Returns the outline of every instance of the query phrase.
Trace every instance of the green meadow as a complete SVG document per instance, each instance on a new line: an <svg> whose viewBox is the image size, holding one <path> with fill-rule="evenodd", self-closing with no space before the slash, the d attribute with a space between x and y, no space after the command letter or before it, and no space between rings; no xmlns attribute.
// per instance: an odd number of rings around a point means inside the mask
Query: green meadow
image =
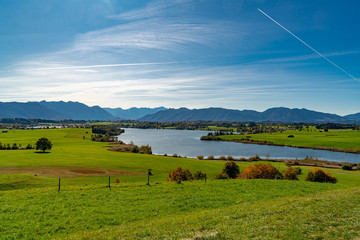
<svg viewBox="0 0 360 240"><path fill-rule="evenodd" d="M282 132L266 133L257 134L239 135L229 135L221 136L222 139L227 140L237 140L246 139L246 136L251 136L250 140L261 141L265 141L270 142L275 144L279 144L288 146L307 147L320 147L346 149L360 150L360 130L339 130L329 129L327 133L322 130L318 130L315 128L310 128L310 131L302 130L303 131L295 130L286 130ZM289 135L293 135L293 138L289 137Z"/></svg>
<svg viewBox="0 0 360 240"><path fill-rule="evenodd" d="M298 181L274 180L214 180L213 176L222 170L224 162L117 152L108 151L108 143L91 142L91 129L67 129L23 130L10 130L6 133L0 133L0 143L8 144L34 145L37 139L45 137L52 141L53 147L50 153L36 153L36 150L0 150L0 170L36 168L78 167L120 170L141 174L111 176L111 189L108 188L108 176L61 177L61 190L58 194L58 177L31 173L0 173L0 235L2 239L277 239L356 239L360 237L360 171L346 171L339 169L326 169L338 178L338 183L332 184L305 182L305 175L312 167L303 167ZM208 182L200 181L184 182L180 184L166 181L169 172L179 166L189 169L193 173L199 169L208 175ZM152 169L153 174L150 178L150 186L147 185L147 169ZM272 163L282 171L287 167L281 163ZM250 163L241 162L237 164L243 169ZM113 182L116 178L120 179L120 183Z"/></svg>

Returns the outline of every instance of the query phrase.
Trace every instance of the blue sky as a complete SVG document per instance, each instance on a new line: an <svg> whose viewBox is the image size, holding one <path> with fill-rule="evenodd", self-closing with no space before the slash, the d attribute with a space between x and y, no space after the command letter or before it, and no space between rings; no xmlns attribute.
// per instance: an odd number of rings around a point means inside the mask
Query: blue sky
<svg viewBox="0 0 360 240"><path fill-rule="evenodd" d="M360 39L359 14L360 2L353 0L343 1L243 0L116 0L34 0L30 1L16 0L0 0L0 101L79 101L91 106L96 105L103 107L155 107L162 106L175 108L182 107L194 108L221 107L235 109L251 109L262 111L272 107L304 108L343 115L360 111L359 97L360 91ZM257 10L258 7L312 47L356 78L352 78L317 54Z"/></svg>

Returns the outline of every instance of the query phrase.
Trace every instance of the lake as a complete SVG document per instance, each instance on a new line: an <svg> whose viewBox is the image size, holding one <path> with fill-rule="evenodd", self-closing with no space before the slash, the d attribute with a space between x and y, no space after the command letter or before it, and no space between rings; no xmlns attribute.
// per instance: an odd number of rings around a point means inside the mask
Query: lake
<svg viewBox="0 0 360 240"><path fill-rule="evenodd" d="M339 152L334 152L322 150L286 147L280 146L260 145L218 141L201 141L200 137L208 134L208 131L180 130L156 129L143 129L125 128L125 132L119 136L119 139L126 143L133 141L133 143L140 146L149 144L152 148L153 154L161 155L165 154L170 155L176 154L182 156L194 158L199 155L203 155L205 158L211 154L215 157L232 155L235 158L245 157L247 158L258 154L260 157L266 159L268 155L270 158L289 159L302 159L307 156L330 161L358 163L360 162L360 154L356 154Z"/></svg>

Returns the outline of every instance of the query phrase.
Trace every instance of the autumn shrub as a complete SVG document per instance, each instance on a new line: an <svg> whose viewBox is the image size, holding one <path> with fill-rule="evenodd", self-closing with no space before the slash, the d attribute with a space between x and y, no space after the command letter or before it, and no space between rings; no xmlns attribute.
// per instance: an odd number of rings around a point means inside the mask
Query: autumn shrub
<svg viewBox="0 0 360 240"><path fill-rule="evenodd" d="M117 178L112 182L116 183L120 183L121 182L119 178Z"/></svg>
<svg viewBox="0 0 360 240"><path fill-rule="evenodd" d="M219 160L226 160L226 157L225 156L221 156L220 155Z"/></svg>
<svg viewBox="0 0 360 240"><path fill-rule="evenodd" d="M214 160L214 156L212 155L211 155L206 158L209 160Z"/></svg>
<svg viewBox="0 0 360 240"><path fill-rule="evenodd" d="M231 156L227 156L227 160L233 160L235 159Z"/></svg>
<svg viewBox="0 0 360 240"><path fill-rule="evenodd" d="M182 181L190 181L194 178L193 177L191 173L188 169L184 169L181 167L177 167L174 171L170 172L169 173L167 180L168 181L175 181L179 183Z"/></svg>
<svg viewBox="0 0 360 240"><path fill-rule="evenodd" d="M257 154L255 156L249 157L249 160L253 161L257 161L261 160L260 156Z"/></svg>
<svg viewBox="0 0 360 240"><path fill-rule="evenodd" d="M240 178L245 179L282 179L283 177L282 173L276 168L272 166L269 164L256 164L254 165L250 165L241 172Z"/></svg>
<svg viewBox="0 0 360 240"><path fill-rule="evenodd" d="M233 160L231 160L226 162L223 168L222 173L226 174L229 177L227 178L236 179L240 172L239 167Z"/></svg>
<svg viewBox="0 0 360 240"><path fill-rule="evenodd" d="M193 179L196 180L202 180L206 178L206 174L200 171L196 171L193 175Z"/></svg>
<svg viewBox="0 0 360 240"><path fill-rule="evenodd" d="M299 180L297 176L297 173L295 169L291 167L290 167L286 169L283 174L283 179L288 180Z"/></svg>
<svg viewBox="0 0 360 240"><path fill-rule="evenodd" d="M326 171L321 170L323 169L318 168L314 168L307 174L306 179L306 181L319 182L323 182L336 183L337 181L336 177L331 175L331 174Z"/></svg>
<svg viewBox="0 0 360 240"><path fill-rule="evenodd" d="M353 170L352 165L350 164L343 164L342 167L343 170Z"/></svg>
<svg viewBox="0 0 360 240"><path fill-rule="evenodd" d="M243 157L242 157L238 160L243 161L247 161L247 159Z"/></svg>
<svg viewBox="0 0 360 240"><path fill-rule="evenodd" d="M204 159L204 156L203 155L199 155L196 157L200 160Z"/></svg>
<svg viewBox="0 0 360 240"><path fill-rule="evenodd" d="M229 178L228 175L222 172L217 173L214 177L214 179L228 179Z"/></svg>

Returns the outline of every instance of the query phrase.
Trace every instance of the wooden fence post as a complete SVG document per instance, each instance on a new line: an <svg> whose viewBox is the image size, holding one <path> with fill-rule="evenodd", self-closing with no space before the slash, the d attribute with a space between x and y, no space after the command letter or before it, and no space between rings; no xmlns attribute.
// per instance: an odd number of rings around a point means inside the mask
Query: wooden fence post
<svg viewBox="0 0 360 240"><path fill-rule="evenodd" d="M110 175L108 181L108 186L111 191L110 180Z"/></svg>

